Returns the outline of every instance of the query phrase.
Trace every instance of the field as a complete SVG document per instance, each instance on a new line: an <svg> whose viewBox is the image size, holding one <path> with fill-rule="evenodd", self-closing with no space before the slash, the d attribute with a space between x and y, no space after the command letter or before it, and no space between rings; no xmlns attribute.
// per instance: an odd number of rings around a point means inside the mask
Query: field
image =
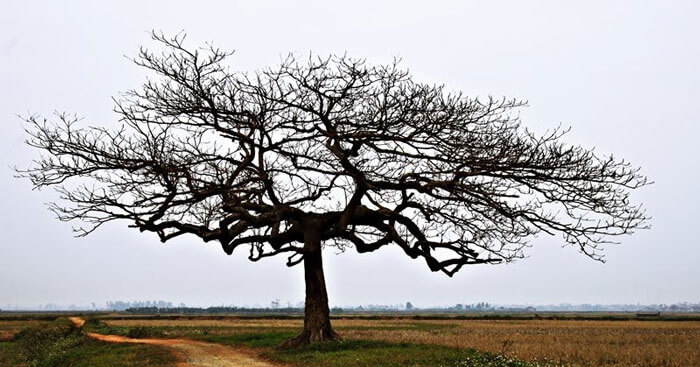
<svg viewBox="0 0 700 367"><path fill-rule="evenodd" d="M145 317L117 315L103 315L95 317L86 317L87 322L82 329L72 331L80 341L71 341L74 350L46 365L66 366L73 365L108 366L111 361L150 360L145 366L175 366L176 360L187 360L183 353L199 348L203 354L227 353L235 350L266 365L284 366L445 366L463 367L500 366L590 366L687 367L700 366L700 321L622 320L592 319L545 320L537 319L494 320L423 319L408 318L343 318L334 320L334 326L344 339L342 343L330 343L293 350L277 350L275 346L299 332L304 321L297 319L218 317ZM47 330L67 321L60 318L56 321L24 320L0 320L0 362L0 366L15 365L37 366L42 365L16 356L23 355L21 343L27 332L17 332L27 326L31 330ZM108 343L85 337L82 331L156 340L151 344ZM100 355L109 361L103 363L95 359L89 364L76 364L74 353L86 358ZM178 344L184 340L194 344L173 349L165 348L170 344ZM123 361L119 366L131 366Z"/></svg>

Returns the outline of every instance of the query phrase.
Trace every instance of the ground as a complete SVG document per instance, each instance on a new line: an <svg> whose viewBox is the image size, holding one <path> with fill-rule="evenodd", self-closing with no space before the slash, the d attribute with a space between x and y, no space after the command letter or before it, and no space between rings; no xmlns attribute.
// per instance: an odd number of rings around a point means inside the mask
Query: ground
<svg viewBox="0 0 700 367"><path fill-rule="evenodd" d="M190 366L300 366L309 367L390 366L497 367L544 366L685 367L700 366L700 322L697 317L673 321L651 320L629 320L614 317L556 320L526 319L495 320L423 319L419 317L391 318L376 317L334 319L334 327L344 338L344 342L328 343L290 350L279 350L275 347L300 331L303 321L299 319L251 318L236 316L179 316L175 317L124 315L83 316L72 320L81 327L76 329L67 319L0 319L0 366L42 366L41 361L47 366L73 366L77 354L91 361L84 366L110 366L110 361L99 361L113 355L119 366L131 366L130 360L142 363L133 365L153 367ZM70 351L57 357L42 350L35 361L27 359L26 340L41 339L47 345L60 344ZM58 326L65 328L62 339L36 330L49 330Z"/></svg>
<svg viewBox="0 0 700 367"><path fill-rule="evenodd" d="M256 359L253 353L246 353L240 348L232 348L217 344L188 339L176 338L132 338L120 335L109 335L91 332L87 332L87 336L100 341L114 343L140 344L164 347L171 350L173 354L177 358L179 366L185 367L189 366L196 367L268 367L272 366L272 364L262 360ZM69 317L70 321L78 328L84 327L86 321L81 317Z"/></svg>

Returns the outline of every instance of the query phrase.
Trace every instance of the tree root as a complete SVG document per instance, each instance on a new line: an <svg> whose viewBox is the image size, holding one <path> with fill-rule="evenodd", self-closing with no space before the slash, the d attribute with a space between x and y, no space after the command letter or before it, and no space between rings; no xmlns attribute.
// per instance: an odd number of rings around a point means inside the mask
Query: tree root
<svg viewBox="0 0 700 367"><path fill-rule="evenodd" d="M326 328L311 330L305 330L297 336L291 339L286 341L279 346L278 349L290 349L307 345L314 343L332 341L339 341L343 339L332 328L328 327Z"/></svg>

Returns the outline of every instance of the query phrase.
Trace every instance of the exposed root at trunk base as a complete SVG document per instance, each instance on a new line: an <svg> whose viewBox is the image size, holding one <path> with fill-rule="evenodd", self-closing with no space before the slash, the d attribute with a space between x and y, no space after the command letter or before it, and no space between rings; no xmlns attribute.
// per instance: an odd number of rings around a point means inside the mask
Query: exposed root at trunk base
<svg viewBox="0 0 700 367"><path fill-rule="evenodd" d="M332 328L328 327L329 328L318 329L313 331L309 330L305 330L299 335L281 344L277 349L289 349L303 346L308 345L313 343L331 341L339 341L343 339Z"/></svg>

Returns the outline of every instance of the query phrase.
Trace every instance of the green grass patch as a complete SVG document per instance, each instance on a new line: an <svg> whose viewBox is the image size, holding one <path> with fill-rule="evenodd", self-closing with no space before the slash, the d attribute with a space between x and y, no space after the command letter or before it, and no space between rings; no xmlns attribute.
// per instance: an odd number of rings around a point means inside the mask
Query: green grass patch
<svg viewBox="0 0 700 367"><path fill-rule="evenodd" d="M98 318L95 317L85 318L85 322L82 328L84 331L110 335L118 335L125 336L129 333L130 327L112 326L108 325Z"/></svg>
<svg viewBox="0 0 700 367"><path fill-rule="evenodd" d="M283 342L292 338L298 334L298 332L281 331L283 332L242 333L223 335L218 335L214 334L206 335L198 335L194 337L195 339L220 344L234 346L245 346L255 348L271 348L276 347L283 343Z"/></svg>
<svg viewBox="0 0 700 367"><path fill-rule="evenodd" d="M299 331L278 331L272 332L241 333L225 335L198 335L194 339L220 344L234 346L244 346L262 349L262 356L269 360L295 366L314 367L420 367L554 367L551 363L519 361L502 355L478 352L474 350L454 348L442 346L402 343L393 343L377 341L355 340L321 343L294 349L280 350L274 349L285 341L297 335Z"/></svg>
<svg viewBox="0 0 700 367"><path fill-rule="evenodd" d="M111 367L115 366L124 367L174 367L176 362L174 358L168 351L163 348L149 345L106 343L93 340L89 340L69 350L57 366L84 367Z"/></svg>
<svg viewBox="0 0 700 367"><path fill-rule="evenodd" d="M183 326L112 326L102 323L94 323L88 324L87 321L84 327L84 331L110 335L117 335L135 338L189 338L201 340L206 340L207 337L219 335L225 336L230 335L260 333L269 330L279 331L279 329L252 327L221 327L217 326L207 327ZM282 330L288 331L297 330L291 328Z"/></svg>
<svg viewBox="0 0 700 367"><path fill-rule="evenodd" d="M44 366L55 366L63 359L70 349L80 344L85 340L85 336L67 319L59 319L48 325L26 328L15 335L14 342L19 348L21 357L31 366L43 367Z"/></svg>
<svg viewBox="0 0 700 367"><path fill-rule="evenodd" d="M307 367L393 367L398 366L411 367L535 367L552 365L533 362L526 362L512 359L504 356L478 352L474 350L468 350L441 346L371 341L354 340L350 341L322 343L289 350L271 350L264 353L265 357L278 362Z"/></svg>
<svg viewBox="0 0 700 367"><path fill-rule="evenodd" d="M148 345L118 344L100 342L87 337L81 329L75 328L68 319L60 318L50 324L27 328L19 332L11 342L0 343L0 366L42 367L110 367L114 366L127 367L147 366L152 367L171 367L175 365L175 358L166 350L160 347Z"/></svg>
<svg viewBox="0 0 700 367"><path fill-rule="evenodd" d="M111 335L119 335L134 338L162 338L168 335L167 331L168 327L137 326L133 327L119 326L111 326L106 324L97 318L87 318L83 327L85 331Z"/></svg>
<svg viewBox="0 0 700 367"><path fill-rule="evenodd" d="M0 366L6 366L23 367L27 366L27 365L21 355L20 348L16 343L7 341L9 342L0 342Z"/></svg>

